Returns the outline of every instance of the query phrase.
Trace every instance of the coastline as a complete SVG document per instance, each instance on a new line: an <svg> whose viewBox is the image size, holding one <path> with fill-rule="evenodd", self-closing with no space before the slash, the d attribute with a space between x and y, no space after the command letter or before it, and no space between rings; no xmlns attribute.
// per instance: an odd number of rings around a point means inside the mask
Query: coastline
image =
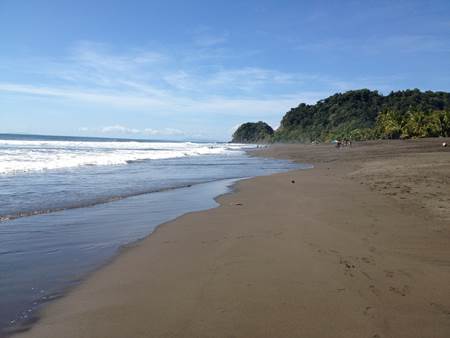
<svg viewBox="0 0 450 338"><path fill-rule="evenodd" d="M33 320L41 305L70 288L90 272L96 270L111 258L121 246L147 236L155 226L191 211L204 210L216 205L213 198L227 190L223 185L223 179L254 176L287 170L301 166L288 161L250 157L242 151L230 150L227 154L152 161L144 161L121 166L91 166L84 168L1 176L1 182L6 189L2 193L0 215L12 214L16 210L45 211L37 215L0 222L0 235L2 242L0 253L0 295L0 337ZM223 149L234 149L239 146L222 145ZM64 210L54 211L57 206L63 206ZM107 203L98 203L105 199L114 200ZM27 197L26 191L34 193ZM135 194L149 191L153 193Z"/></svg>
<svg viewBox="0 0 450 338"><path fill-rule="evenodd" d="M88 263L85 256L84 264L88 264L89 268L79 271L79 266L72 266L72 273L67 274L66 282L48 293L44 293L42 298L34 299L31 308L23 311L24 319L14 320L17 324L0 329L0 337L9 336L20 332L29 330L40 318L40 311L57 299L65 297L99 270L112 263L124 252L136 246L147 237L151 235L156 228L168 222L173 221L185 214L211 209L219 206L216 200L218 196L229 193L234 183L242 178L230 178L198 183L176 188L167 189L147 194L142 194L113 201L109 203L102 203L95 205L95 208L83 209L84 218L101 224L104 220L98 218L99 214L108 215L114 220L114 224L110 224L109 228L111 232L118 226L128 226L130 232L128 240L120 245L114 245L112 254L97 254ZM79 214L79 208L70 208L48 214L34 216L31 223L36 224L49 222L48 217L52 218L54 223L63 227L74 218L69 214ZM25 226L19 221L30 222L28 218L14 221L14 227ZM84 227L85 223L77 219L81 231L90 231ZM159 216L152 215L158 207L165 209ZM130 217L131 224L126 224L116 217L125 218ZM189 193L197 196L196 200L189 202ZM170 198L172 207L166 208ZM36 291L40 288L33 287ZM95 238L90 233L90 237Z"/></svg>
<svg viewBox="0 0 450 338"><path fill-rule="evenodd" d="M367 143L338 151L330 146L309 146L287 145L258 150L254 155L284 158L315 164L314 170L298 170L240 181L235 186L232 193L219 196L220 207L187 214L162 225L136 246L121 253L114 261L95 273L86 281L44 309L42 319L29 331L16 335L20 337L77 337L220 336L257 337L265 336L348 337L447 337L450 332L450 272L447 213L440 214L432 207L418 208L423 197L401 188L387 187L384 166L387 162L397 171L411 158L414 163L443 161L444 170L449 164L448 151L442 161L438 140L407 142L400 163L395 162L399 155L399 143L391 147L392 142Z"/></svg>

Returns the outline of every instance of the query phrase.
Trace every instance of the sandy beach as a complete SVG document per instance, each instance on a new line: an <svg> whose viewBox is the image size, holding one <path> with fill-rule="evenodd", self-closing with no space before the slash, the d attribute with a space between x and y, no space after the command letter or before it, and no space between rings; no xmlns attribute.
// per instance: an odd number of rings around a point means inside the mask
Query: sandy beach
<svg viewBox="0 0 450 338"><path fill-rule="evenodd" d="M314 165L314 169L294 171L240 181L232 193L219 197L220 207L206 211L187 214L158 228L153 234L122 253L111 263L95 273L64 297L45 307L37 324L16 337L331 337L354 338L450 337L450 149L441 147L443 138L405 141L381 141L362 143L338 150L332 145L277 145L255 151L254 155L289 159Z"/></svg>

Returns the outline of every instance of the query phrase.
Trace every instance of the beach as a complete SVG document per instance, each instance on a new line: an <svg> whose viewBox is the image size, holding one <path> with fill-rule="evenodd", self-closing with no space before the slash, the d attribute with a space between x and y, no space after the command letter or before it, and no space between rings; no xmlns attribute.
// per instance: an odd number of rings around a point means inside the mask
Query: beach
<svg viewBox="0 0 450 338"><path fill-rule="evenodd" d="M223 143L166 142L158 141L28 135L0 135L0 332L0 337L9 332L27 327L34 322L40 309L51 300L60 297L83 280L91 273L112 260L123 248L146 237L159 225L189 212L209 209L218 205L213 198L228 192L230 187L236 180L302 168L302 165L285 160L249 156L243 149L255 146Z"/></svg>
<svg viewBox="0 0 450 338"><path fill-rule="evenodd" d="M314 165L313 169L292 171L242 180L235 185L233 193L218 197L219 207L205 211L189 213L158 227L151 235L124 251L112 262L96 272L66 295L45 307L38 322L28 331L15 335L19 337L343 337L396 337L450 337L450 150L440 146L445 139L365 142L339 149L331 145L276 145L253 151L252 155L287 159Z"/></svg>

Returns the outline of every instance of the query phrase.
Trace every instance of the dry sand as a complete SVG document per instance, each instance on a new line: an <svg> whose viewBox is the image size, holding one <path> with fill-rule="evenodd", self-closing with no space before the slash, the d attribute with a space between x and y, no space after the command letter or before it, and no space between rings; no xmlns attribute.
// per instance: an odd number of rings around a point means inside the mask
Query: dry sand
<svg viewBox="0 0 450 338"><path fill-rule="evenodd" d="M297 171L242 181L237 184L235 193L219 197L220 207L208 211L188 214L158 228L156 232L96 273L65 297L51 304L44 310L40 322L20 337L334 337L351 338L450 337L450 181L450 149L439 148L440 140L365 142L339 151L330 145L276 146L258 151L257 155L281 157L314 164L316 169Z"/></svg>

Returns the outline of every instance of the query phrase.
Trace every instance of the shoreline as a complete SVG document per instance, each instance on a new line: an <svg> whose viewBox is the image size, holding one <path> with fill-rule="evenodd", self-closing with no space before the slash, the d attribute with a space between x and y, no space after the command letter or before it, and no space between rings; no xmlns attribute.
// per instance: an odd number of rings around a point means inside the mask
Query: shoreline
<svg viewBox="0 0 450 338"><path fill-rule="evenodd" d="M230 192L237 181L252 178L244 176L240 177L224 178L192 183L186 185L162 189L148 193L143 193L114 200L109 203L100 203L86 207L69 208L40 215L33 215L34 219L23 218L14 220L16 226L22 226L16 222L45 223L45 219L56 224L81 212L87 214L84 218L93 222L99 227L106 220L98 218L98 214L110 213L112 217L109 221L111 231L116 231L117 224L127 227L127 224L122 224L114 217L119 215L113 210L120 207L122 213L129 216L132 223L143 222L148 230L141 231L141 236L130 235L131 241L120 244L111 255L101 259L93 258L89 268L79 272L74 279L69 279L58 287L48 290L38 297L30 300L29 306L19 313L16 318L11 318L12 326L2 325L0 332L0 337L7 337L30 329L39 320L41 311L55 300L66 296L81 283L83 283L99 270L112 263L124 251L134 247L154 232L156 228L168 222L173 221L186 214L211 209L219 206L217 199L221 196ZM169 207L165 201L170 194L175 203L174 207ZM282 164L280 168L272 167L267 171L277 170L282 171L292 170ZM152 206L149 214L145 202L158 205L163 209L159 210L156 206ZM198 198L189 201L188 194L193 194ZM289 164L290 167L302 168L302 165ZM166 216L152 215L152 212L162 213ZM129 230L136 231L136 226L132 224ZM99 244L104 242L104 238L98 238ZM38 289L34 284L32 290ZM272 165L278 161L271 161Z"/></svg>
<svg viewBox="0 0 450 338"><path fill-rule="evenodd" d="M160 193L169 193L194 187L194 189L205 189L204 186L219 185L223 186L224 192L212 197L208 200L204 200L204 208L199 208L192 205L192 210L175 216L172 218L157 224L153 227L149 227L148 232L141 237L119 246L113 255L109 257L98 265L95 265L88 270L82 273L80 277L75 280L71 280L68 285L57 291L46 294L44 298L34 301L33 304L34 309L29 314L27 319L20 321L18 325L6 328L0 331L0 337L9 337L24 332L29 331L40 319L42 310L57 300L65 297L87 280L98 271L111 264L123 253L137 246L160 227L167 223L175 221L184 215L197 212L216 208L221 205L216 201L220 196L232 193L233 186L239 181L249 179L247 176L243 178L234 178L220 179L204 182L200 182L178 187L169 188L142 194L130 196L115 200L109 202L117 202L127 198L145 198L145 195ZM97 204L84 207L68 208L54 211L44 214L39 214L28 216L44 216L55 213L59 213L67 211L71 212L75 209L90 208L109 203L103 202Z"/></svg>
<svg viewBox="0 0 450 338"><path fill-rule="evenodd" d="M47 215L53 213L59 212L63 212L68 210L81 209L95 207L100 205L118 201L129 198L145 195L164 192L176 190L178 189L189 188L193 186L211 183L228 180L239 180L242 178L221 178L207 181L202 181L190 183L187 183L177 186L162 188L157 189L148 191L109 197L108 199L72 206L67 206L59 208L33 211L26 211L15 214L5 215L0 215L0 223L5 222L16 220L22 218L43 215Z"/></svg>
<svg viewBox="0 0 450 338"><path fill-rule="evenodd" d="M203 182L177 187L158 190L151 193L163 192L186 188L198 185L205 185L213 183L223 183L233 181L226 184L226 191L212 198L213 202L217 204L201 210L189 211L173 218L169 220L156 225L147 235L120 246L114 254L98 266L87 272L77 280L73 281L72 285L59 292L47 295L45 299L38 302L41 308L33 312L31 317L18 326L10 328L0 333L0 337L12 337L31 330L41 319L41 313L53 302L68 296L82 284L89 280L95 274L109 265L114 263L122 254L138 246L149 237L153 235L159 228L169 223L175 222L180 218L195 213L211 210L220 207L220 198L235 193L239 182L251 179L255 177L238 178L218 179L213 181ZM53 211L49 213L82 208L86 207L77 207ZM141 194L120 198L122 199L149 194L149 193L143 193ZM88 207L93 207L99 204L105 204L109 202L102 202ZM293 169L296 170L303 170L312 168Z"/></svg>
<svg viewBox="0 0 450 338"><path fill-rule="evenodd" d="M64 337L177 336L260 336L363 337L416 337L419 331L422 336L445 337L450 333L450 314L448 254L448 226L429 210L424 211L403 205L401 200L381 194L355 174L362 167L358 156L364 155L363 165L367 165L375 158L383 161L390 149L381 149L381 154L357 154L359 146L347 150L356 158L348 159L328 146L285 146L257 150L257 156L302 157L302 162L314 163L314 170L297 170L238 181L231 192L216 198L220 206L204 211L189 213L159 226L136 246L120 254L115 261L96 272L72 292L45 308L41 319L31 330L16 336L23 337ZM315 163L307 159L313 159L310 150L315 154ZM330 156L316 155L320 150ZM358 173L365 179L371 175ZM432 223L433 227L421 227Z"/></svg>

